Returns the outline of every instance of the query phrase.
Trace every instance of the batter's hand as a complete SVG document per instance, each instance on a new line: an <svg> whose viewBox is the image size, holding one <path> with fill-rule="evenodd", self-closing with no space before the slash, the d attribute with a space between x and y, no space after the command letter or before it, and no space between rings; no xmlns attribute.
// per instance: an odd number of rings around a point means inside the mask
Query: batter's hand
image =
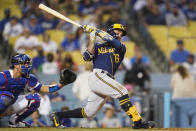
<svg viewBox="0 0 196 131"><path fill-rule="evenodd" d="M87 33L91 33L92 31L96 31L96 27L88 25L83 25L82 27L83 31Z"/></svg>

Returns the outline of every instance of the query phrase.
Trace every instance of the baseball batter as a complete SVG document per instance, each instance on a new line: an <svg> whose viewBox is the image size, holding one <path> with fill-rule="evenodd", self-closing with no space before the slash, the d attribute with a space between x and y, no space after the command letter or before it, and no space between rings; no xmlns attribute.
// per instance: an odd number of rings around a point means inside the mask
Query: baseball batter
<svg viewBox="0 0 196 131"><path fill-rule="evenodd" d="M118 99L121 107L126 113L134 123L132 127L136 129L140 128L144 128L146 129L155 127L153 122L143 121L136 109L131 103L126 88L114 80L114 75L122 61L124 57L126 50L126 46L120 42L121 38L127 34L124 28L121 24L114 24L107 29L107 33L92 26L84 25L83 28L84 32L89 33L91 43L86 51L84 52L83 57L85 61L93 61L93 71L89 77L89 87L91 88L92 92L88 98L87 106L63 112L56 112L51 114L51 117L57 127L62 127L61 122L61 118L80 118L93 117L99 109L103 106L106 101L108 96ZM99 43L94 43L97 35L105 42Z"/></svg>

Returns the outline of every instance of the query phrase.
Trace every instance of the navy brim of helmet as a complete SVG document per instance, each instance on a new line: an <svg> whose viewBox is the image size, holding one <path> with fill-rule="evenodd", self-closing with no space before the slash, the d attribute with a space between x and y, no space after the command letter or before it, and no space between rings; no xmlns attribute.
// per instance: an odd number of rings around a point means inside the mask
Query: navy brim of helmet
<svg viewBox="0 0 196 131"><path fill-rule="evenodd" d="M123 32L123 36L127 35L127 32L125 30L117 28L113 28L113 30L119 30Z"/></svg>

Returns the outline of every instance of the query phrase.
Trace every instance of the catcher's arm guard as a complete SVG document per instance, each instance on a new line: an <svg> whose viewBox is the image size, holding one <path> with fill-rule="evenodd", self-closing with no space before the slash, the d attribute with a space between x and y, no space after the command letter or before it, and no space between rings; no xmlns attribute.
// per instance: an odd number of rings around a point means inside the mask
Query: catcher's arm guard
<svg viewBox="0 0 196 131"><path fill-rule="evenodd" d="M75 81L77 77L76 73L75 73L71 70L67 68L63 69L60 73L60 82L59 80L60 84L65 85L69 84Z"/></svg>

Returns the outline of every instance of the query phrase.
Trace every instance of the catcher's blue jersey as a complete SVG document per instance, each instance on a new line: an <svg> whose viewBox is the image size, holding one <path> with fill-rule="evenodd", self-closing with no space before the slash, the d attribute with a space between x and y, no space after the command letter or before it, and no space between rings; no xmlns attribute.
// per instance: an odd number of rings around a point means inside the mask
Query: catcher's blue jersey
<svg viewBox="0 0 196 131"><path fill-rule="evenodd" d="M124 58L124 57L126 50L126 46L123 44L121 44L121 48L122 49L118 50L113 46L110 44L106 42L102 43L96 43L95 46L95 53L93 59L93 69L96 68L101 69L106 71L112 75L114 76L114 75L118 68Z"/></svg>
<svg viewBox="0 0 196 131"><path fill-rule="evenodd" d="M7 91L11 93L16 100L18 96L21 92L23 92L25 87L26 87L30 90L35 89L33 90L39 91L42 85L42 84L38 82L37 78L32 74L31 73L29 78L27 78L21 77L16 79L14 78L13 77L13 70L6 70L2 72L0 72L0 92L3 91Z"/></svg>

